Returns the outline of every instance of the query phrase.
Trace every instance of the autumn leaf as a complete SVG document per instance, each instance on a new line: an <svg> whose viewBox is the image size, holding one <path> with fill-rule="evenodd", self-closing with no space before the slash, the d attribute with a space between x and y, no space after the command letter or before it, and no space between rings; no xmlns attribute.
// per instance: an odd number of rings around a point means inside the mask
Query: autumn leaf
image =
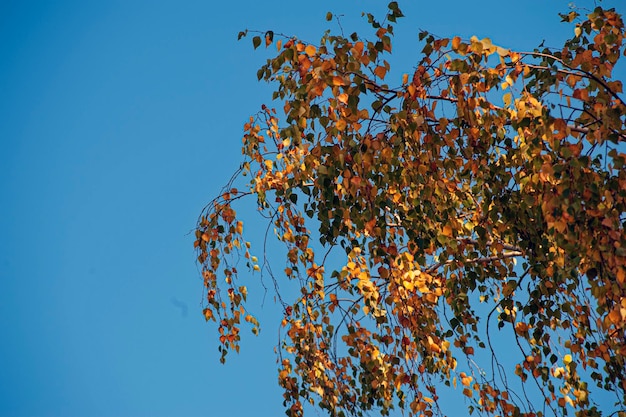
<svg viewBox="0 0 626 417"><path fill-rule="evenodd" d="M305 49L305 53L310 57L311 57L315 56L316 52L316 50L315 46L311 45L307 45Z"/></svg>
<svg viewBox="0 0 626 417"><path fill-rule="evenodd" d="M385 77L387 70L385 67L381 66L377 66L374 70L374 74L378 77L382 79Z"/></svg>
<svg viewBox="0 0 626 417"><path fill-rule="evenodd" d="M452 49L454 50L458 50L461 43L461 38L457 36L455 36L452 40Z"/></svg>

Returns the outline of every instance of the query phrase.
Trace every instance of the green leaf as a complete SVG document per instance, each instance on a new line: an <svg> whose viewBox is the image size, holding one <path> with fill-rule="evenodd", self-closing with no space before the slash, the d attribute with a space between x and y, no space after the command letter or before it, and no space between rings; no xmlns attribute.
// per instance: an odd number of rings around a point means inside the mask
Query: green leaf
<svg viewBox="0 0 626 417"><path fill-rule="evenodd" d="M261 42L261 37L259 36L255 36L252 41L253 43L254 49L256 49L260 46Z"/></svg>

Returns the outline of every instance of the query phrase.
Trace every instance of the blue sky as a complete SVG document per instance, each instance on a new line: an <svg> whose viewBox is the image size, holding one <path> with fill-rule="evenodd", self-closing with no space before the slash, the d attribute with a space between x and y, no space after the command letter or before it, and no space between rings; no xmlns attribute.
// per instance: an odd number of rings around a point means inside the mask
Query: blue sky
<svg viewBox="0 0 626 417"><path fill-rule="evenodd" d="M372 1L313 2L249 1L63 1L6 1L0 3L0 140L2 144L0 186L0 332L0 416L214 416L283 415L273 350L278 340L272 296L252 298L263 329L261 337L245 336L241 355L230 355L226 366L219 365L216 339L201 315L202 283L195 262L192 230L200 210L217 193L239 163L243 122L269 100L269 87L256 82L256 71L267 55L262 51L254 52L249 39L237 43L236 34L245 28L274 31L315 41L330 24L323 19L328 10L341 14L346 32L363 27L359 11L383 10L385 2ZM555 13L568 9L566 1L529 0L525 2L507 0L471 2L453 1L399 3L407 16L397 27L396 62L409 70L416 60L418 27L442 36L489 36L498 45L529 50L546 38L546 45L556 45L571 34Z"/></svg>

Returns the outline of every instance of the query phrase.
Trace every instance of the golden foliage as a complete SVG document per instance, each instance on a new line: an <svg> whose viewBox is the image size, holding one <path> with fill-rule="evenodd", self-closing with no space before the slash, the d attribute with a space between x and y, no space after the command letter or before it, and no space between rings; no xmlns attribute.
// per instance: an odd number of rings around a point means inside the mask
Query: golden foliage
<svg viewBox="0 0 626 417"><path fill-rule="evenodd" d="M242 166L218 198L207 207L198 224L195 243L206 289L205 319L217 321L222 361L229 349L239 350L241 318L259 332L259 323L246 309L247 286L242 286L238 262L243 257L250 272L265 270L251 254L244 227L233 206L249 195L272 223L277 240L285 246L285 278L296 281L301 289L294 300L284 300L282 360L278 376L289 416L300 416L307 401L327 410L330 415L360 414L376 407L384 413L397 406L412 415L442 414L438 393L447 386L466 398L471 411L504 416L538 416L541 409L560 416L571 406L581 416L624 411L626 382L626 199L625 106L620 82L612 78L613 68L624 51L622 17L615 11L598 8L584 17L573 11L561 18L575 24L574 36L560 48L518 52L494 45L490 39L439 38L424 32L419 35L423 48L413 72L392 86L390 57L394 24L403 14L392 1L384 24L366 14L375 31L373 40L326 33L317 46L292 38L277 42L278 53L257 74L277 85L274 97L283 103L284 120L266 106L245 125ZM599 404L593 395L604 390L615 395L616 405ZM507 338L506 363L500 359L493 338ZM242 174L250 180L243 188L232 187ZM266 46L273 42L274 34L266 33Z"/></svg>

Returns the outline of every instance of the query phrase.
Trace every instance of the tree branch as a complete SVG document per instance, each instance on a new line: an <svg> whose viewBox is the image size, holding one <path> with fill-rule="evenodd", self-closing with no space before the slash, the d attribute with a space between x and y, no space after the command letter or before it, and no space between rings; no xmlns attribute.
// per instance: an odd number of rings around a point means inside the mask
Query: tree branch
<svg viewBox="0 0 626 417"><path fill-rule="evenodd" d="M521 256L525 254L520 251L513 251L511 252L505 252L499 255L464 260L463 263L471 263L492 262L492 261ZM425 272L429 273L433 272L442 266L450 264L456 261L454 260L448 260L444 262L439 262L430 266L425 269Z"/></svg>

